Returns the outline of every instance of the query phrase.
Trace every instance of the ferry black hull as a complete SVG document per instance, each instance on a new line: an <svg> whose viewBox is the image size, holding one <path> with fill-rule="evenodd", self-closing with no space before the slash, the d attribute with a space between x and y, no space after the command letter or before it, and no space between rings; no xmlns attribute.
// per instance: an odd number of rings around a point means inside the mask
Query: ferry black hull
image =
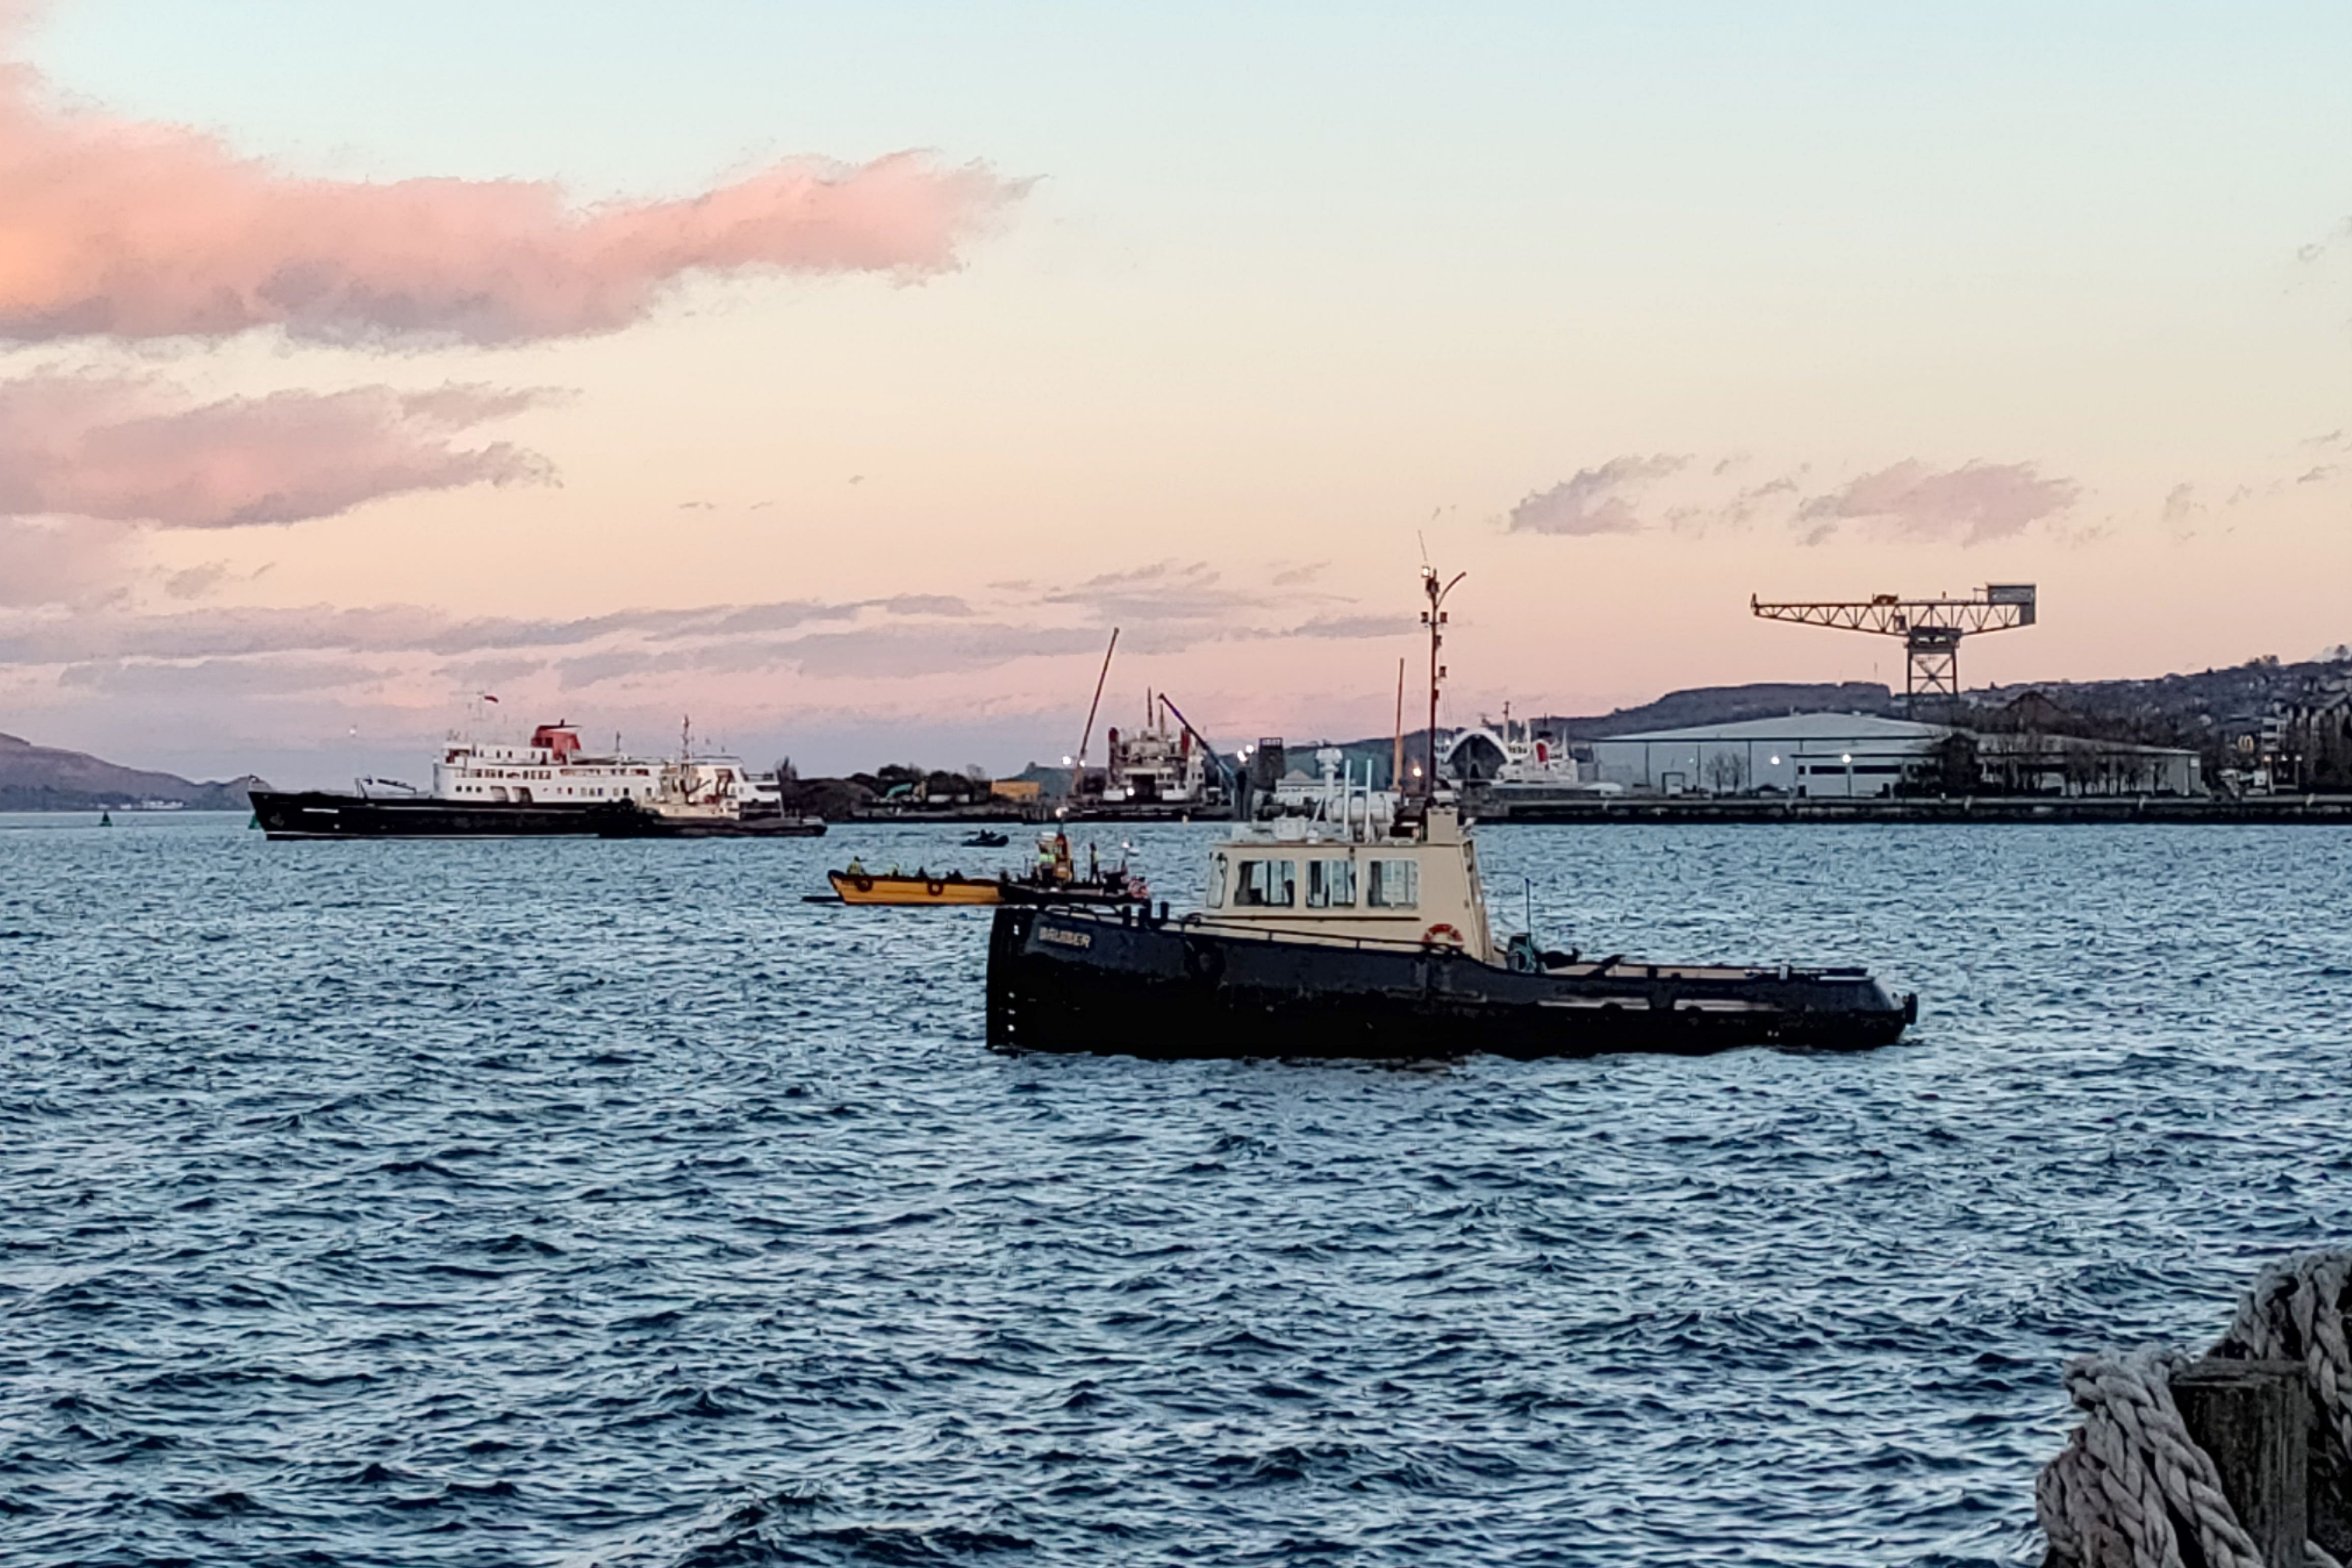
<svg viewBox="0 0 2352 1568"><path fill-rule="evenodd" d="M1698 1054L1757 1044L1858 1051L1893 1043L1916 1017L1916 998L1898 1003L1862 971L1738 971L1700 980L1622 965L1603 974L1517 973L1436 949L1357 947L1222 934L1125 915L1004 906L994 916L987 977L987 1033L990 1045L1008 1051L1095 1051L1165 1058L1315 1057L1425 1061L1485 1052L1525 1059L1634 1051Z"/></svg>
<svg viewBox="0 0 2352 1568"><path fill-rule="evenodd" d="M586 806L524 804L467 804L429 798L375 798L322 792L252 792L251 800L256 818L270 840L593 836L597 831L593 808Z"/></svg>

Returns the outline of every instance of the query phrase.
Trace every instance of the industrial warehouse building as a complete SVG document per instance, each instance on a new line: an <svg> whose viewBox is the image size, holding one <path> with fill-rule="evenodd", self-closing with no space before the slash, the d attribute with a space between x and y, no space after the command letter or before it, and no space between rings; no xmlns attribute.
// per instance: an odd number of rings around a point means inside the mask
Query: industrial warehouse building
<svg viewBox="0 0 2352 1568"><path fill-rule="evenodd" d="M1846 799L1889 795L1905 784L1934 793L1956 767L1974 776L1974 788L2004 793L2199 795L2205 792L2199 758L2192 751L2037 733L1976 733L1937 725L1863 715L1816 713L1629 735L1591 741L1591 776L1598 782L1661 794L1780 794L1795 797Z"/></svg>

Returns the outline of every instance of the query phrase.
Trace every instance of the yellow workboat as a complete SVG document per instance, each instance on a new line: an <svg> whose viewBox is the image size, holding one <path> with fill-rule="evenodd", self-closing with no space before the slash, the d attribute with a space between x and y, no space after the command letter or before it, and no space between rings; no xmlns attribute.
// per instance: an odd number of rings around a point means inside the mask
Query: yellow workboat
<svg viewBox="0 0 2352 1568"><path fill-rule="evenodd" d="M959 873L870 873L853 864L849 870L826 873L835 893L847 904L892 905L993 905L1003 902L1004 884L1001 880L969 878Z"/></svg>
<svg viewBox="0 0 2352 1568"><path fill-rule="evenodd" d="M1082 875L1066 833L1057 831L1040 835L1038 862L1030 873L1016 877L1002 873L992 878L967 877L960 872L932 873L922 868L909 874L894 865L887 873L870 872L856 858L844 870L826 873L835 894L845 905L983 906L1005 904L1147 904L1150 894L1145 880L1130 872L1124 858L1115 866L1101 865L1089 846L1087 868Z"/></svg>

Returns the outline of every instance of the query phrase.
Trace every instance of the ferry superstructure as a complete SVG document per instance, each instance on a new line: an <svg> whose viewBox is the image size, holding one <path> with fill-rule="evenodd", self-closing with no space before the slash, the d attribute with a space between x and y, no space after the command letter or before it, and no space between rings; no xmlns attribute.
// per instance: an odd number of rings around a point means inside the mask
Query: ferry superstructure
<svg viewBox="0 0 2352 1568"><path fill-rule="evenodd" d="M433 764L432 799L485 805L593 805L608 801L650 800L661 791L664 762L617 754L593 758L586 752L575 729L560 724L538 726L527 745L487 745L452 737Z"/></svg>

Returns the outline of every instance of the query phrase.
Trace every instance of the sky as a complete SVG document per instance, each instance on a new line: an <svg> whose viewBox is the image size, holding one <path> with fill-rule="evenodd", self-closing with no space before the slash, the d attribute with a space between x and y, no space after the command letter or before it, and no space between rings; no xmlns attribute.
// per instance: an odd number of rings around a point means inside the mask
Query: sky
<svg viewBox="0 0 2352 1568"><path fill-rule="evenodd" d="M1895 642L1754 620L1748 599L1847 599L2037 582L2041 622L1966 645L1968 683L2130 676L2319 653L2352 629L2352 9L2338 4L1489 4L1391 5L795 5L774 0L410 0L399 8L279 0L0 0L0 731L193 775L330 786L360 770L407 775L486 692L510 728L557 717L651 750L678 729L815 773L902 761L1003 772L1073 752L1111 627L1108 717L1127 724L1160 689L1220 741L1385 733L1426 560L1454 573L1447 720L1499 710L1598 713L1682 687L1756 680L1902 679Z"/></svg>

